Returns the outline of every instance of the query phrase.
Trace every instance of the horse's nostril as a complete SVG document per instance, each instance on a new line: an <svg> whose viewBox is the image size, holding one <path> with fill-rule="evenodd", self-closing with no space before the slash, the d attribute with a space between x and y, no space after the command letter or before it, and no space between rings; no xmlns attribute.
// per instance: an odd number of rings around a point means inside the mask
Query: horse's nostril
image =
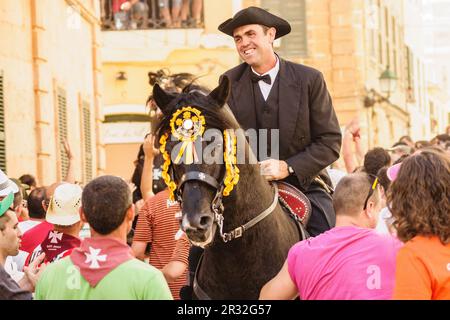
<svg viewBox="0 0 450 320"><path fill-rule="evenodd" d="M207 216L203 216L200 220L200 225L201 227L205 227L209 226L210 222L212 221L211 217Z"/></svg>

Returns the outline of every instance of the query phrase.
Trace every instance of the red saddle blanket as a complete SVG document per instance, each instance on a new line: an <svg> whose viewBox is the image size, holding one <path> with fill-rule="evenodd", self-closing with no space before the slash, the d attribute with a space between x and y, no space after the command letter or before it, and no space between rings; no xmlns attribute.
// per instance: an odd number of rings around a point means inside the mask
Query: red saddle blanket
<svg viewBox="0 0 450 320"><path fill-rule="evenodd" d="M295 187L285 182L277 181L278 190L279 194L279 200L289 211L297 216L302 224L306 226L310 217L311 213L311 204L308 198L299 190Z"/></svg>

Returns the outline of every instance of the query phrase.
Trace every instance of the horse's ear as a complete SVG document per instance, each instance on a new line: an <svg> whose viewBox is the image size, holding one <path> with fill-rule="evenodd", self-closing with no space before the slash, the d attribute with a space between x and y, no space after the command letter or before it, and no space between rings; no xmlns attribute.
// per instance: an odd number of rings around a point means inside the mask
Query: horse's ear
<svg viewBox="0 0 450 320"><path fill-rule="evenodd" d="M175 100L175 95L170 94L166 92L156 83L153 88L153 98L157 105L166 116L170 111L168 107L170 103L174 98Z"/></svg>
<svg viewBox="0 0 450 320"><path fill-rule="evenodd" d="M210 98L214 100L221 107L225 104L228 99L230 92L230 81L228 77L224 75L220 78L220 82L218 87L213 90L208 96Z"/></svg>

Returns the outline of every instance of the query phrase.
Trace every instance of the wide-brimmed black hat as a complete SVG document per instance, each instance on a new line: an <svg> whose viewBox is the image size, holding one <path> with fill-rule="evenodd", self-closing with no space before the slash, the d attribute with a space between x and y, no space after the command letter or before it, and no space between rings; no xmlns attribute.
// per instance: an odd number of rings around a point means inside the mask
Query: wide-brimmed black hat
<svg viewBox="0 0 450 320"><path fill-rule="evenodd" d="M279 38L291 32L291 27L289 23L285 20L272 14L265 10L261 8L255 7L249 7L236 13L233 18L231 18L222 23L218 28L220 31L228 35L233 36L233 31L237 28L245 25L254 24L258 24L263 25L269 27L274 27L276 30L276 34L275 39Z"/></svg>

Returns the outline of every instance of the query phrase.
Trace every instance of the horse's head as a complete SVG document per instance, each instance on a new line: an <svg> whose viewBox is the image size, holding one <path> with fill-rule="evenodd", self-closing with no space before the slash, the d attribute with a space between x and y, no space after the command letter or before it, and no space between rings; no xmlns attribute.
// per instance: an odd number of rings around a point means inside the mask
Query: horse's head
<svg viewBox="0 0 450 320"><path fill-rule="evenodd" d="M165 91L158 85L154 85L153 94L155 101L163 113L164 117L158 129L158 139L165 161L163 168L163 177L174 196L181 203L182 211L182 229L193 243L204 247L213 241L216 230L217 213L221 211L223 196L227 196L237 181L238 173L237 167L230 164L228 154L231 139L225 131L227 129L237 129L239 126L228 107L224 107L230 91L230 81L224 76L219 86L206 96L197 91L178 94L172 94Z"/></svg>

